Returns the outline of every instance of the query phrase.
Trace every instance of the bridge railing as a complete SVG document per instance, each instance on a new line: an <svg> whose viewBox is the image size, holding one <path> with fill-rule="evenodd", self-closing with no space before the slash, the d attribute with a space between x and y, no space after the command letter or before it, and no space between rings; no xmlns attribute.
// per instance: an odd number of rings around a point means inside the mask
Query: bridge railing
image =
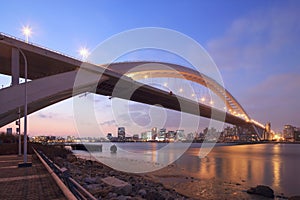
<svg viewBox="0 0 300 200"><path fill-rule="evenodd" d="M73 194L77 199L82 200L96 200L96 198L91 194L77 182L70 176L69 170L63 167L64 168L61 168L57 165L42 152L42 151L34 149L35 153L39 155L53 171L62 181L68 188Z"/></svg>
<svg viewBox="0 0 300 200"><path fill-rule="evenodd" d="M31 42L27 42L23 39L10 35L6 33L0 32L0 35L2 35L9 38L25 43L30 44L28 45L32 45L45 50L58 54L72 59L80 61L80 59L73 56L68 55L64 53L51 49L48 48L44 46L40 45L36 43Z"/></svg>

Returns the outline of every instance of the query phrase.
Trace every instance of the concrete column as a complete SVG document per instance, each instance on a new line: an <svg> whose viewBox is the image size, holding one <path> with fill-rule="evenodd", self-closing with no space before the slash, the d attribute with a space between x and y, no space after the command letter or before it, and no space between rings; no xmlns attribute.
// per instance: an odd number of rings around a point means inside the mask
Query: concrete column
<svg viewBox="0 0 300 200"><path fill-rule="evenodd" d="M19 58L20 54L18 49L16 48L12 48L11 66L12 78L12 83L11 81L12 86L17 85L19 84L20 70L20 65Z"/></svg>

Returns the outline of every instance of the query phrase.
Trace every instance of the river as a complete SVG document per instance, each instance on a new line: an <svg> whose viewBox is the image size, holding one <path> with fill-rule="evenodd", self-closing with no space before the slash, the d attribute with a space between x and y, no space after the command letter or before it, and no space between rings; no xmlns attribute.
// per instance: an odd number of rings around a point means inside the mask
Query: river
<svg viewBox="0 0 300 200"><path fill-rule="evenodd" d="M228 181L236 183L246 183L247 186L254 186L261 184L270 186L277 194L284 193L285 196L299 195L300 191L300 144L262 144L240 145L230 145L218 144L204 157L199 159L199 150L202 144L192 144L182 156L170 165L175 169L165 171L162 173L171 173L174 175L176 170L179 170L181 176L192 177L201 180L205 180L214 179ZM114 155L110 154L108 148L109 144L105 144L103 152L94 154L102 158L113 160L112 158L125 159L130 160L136 163L131 165L141 165L141 161L134 155L141 154L145 163L152 163L152 166L159 166L162 160L158 154L150 154L155 150L164 148L167 144L155 143L118 143L118 152ZM89 154L83 151L74 151L75 154L89 158ZM173 150L172 148L168 150L168 155L174 159ZM127 152L132 152L137 153L132 155ZM166 159L165 155L162 159ZM119 159L117 163L121 163ZM123 167L127 165L122 164Z"/></svg>

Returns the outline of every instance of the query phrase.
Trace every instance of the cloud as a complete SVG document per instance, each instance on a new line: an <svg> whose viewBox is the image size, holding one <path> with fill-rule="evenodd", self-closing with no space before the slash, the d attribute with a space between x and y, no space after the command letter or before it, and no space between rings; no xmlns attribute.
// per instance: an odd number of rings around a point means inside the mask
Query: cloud
<svg viewBox="0 0 300 200"><path fill-rule="evenodd" d="M107 121L101 122L100 125L104 126L108 125L107 126L117 125L116 124L115 120L109 120Z"/></svg>
<svg viewBox="0 0 300 200"><path fill-rule="evenodd" d="M45 114L40 112L40 114L39 112L37 116L40 118L47 119L52 119L53 117L53 113L49 113Z"/></svg>
<svg viewBox="0 0 300 200"><path fill-rule="evenodd" d="M297 73L289 74L284 74L274 75L270 76L261 83L255 86L249 90L249 95L245 98L241 99L241 102L247 110L251 117L262 122L271 121L274 126L278 131L282 130L284 124L291 124L295 126L300 126L299 112L300 110L300 95L299 91L300 81L300 73L296 74Z"/></svg>
<svg viewBox="0 0 300 200"><path fill-rule="evenodd" d="M268 9L253 12L232 22L231 26L227 30L224 35L218 38L210 40L207 44L208 51L221 69L228 69L247 68L245 69L261 68L266 65L270 58L277 59L280 55L282 59L284 52L296 53L297 51L291 47L298 43L299 45L300 26L298 2L296 6L286 3L286 5L279 5L267 8Z"/></svg>

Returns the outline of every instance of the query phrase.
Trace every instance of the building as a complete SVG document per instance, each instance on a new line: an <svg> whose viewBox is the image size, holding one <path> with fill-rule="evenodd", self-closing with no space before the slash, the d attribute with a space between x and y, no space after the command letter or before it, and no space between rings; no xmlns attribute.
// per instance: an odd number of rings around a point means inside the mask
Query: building
<svg viewBox="0 0 300 200"><path fill-rule="evenodd" d="M184 130L176 130L176 139L180 141L183 140L185 140L185 137Z"/></svg>
<svg viewBox="0 0 300 200"><path fill-rule="evenodd" d="M198 137L197 138L198 134L196 133L188 133L187 136L186 140L187 139L189 141L193 141L195 138L195 141Z"/></svg>
<svg viewBox="0 0 300 200"><path fill-rule="evenodd" d="M108 133L107 135L107 139L110 140L112 140L113 136L112 137L112 133Z"/></svg>
<svg viewBox="0 0 300 200"><path fill-rule="evenodd" d="M294 128L294 141L300 142L300 128Z"/></svg>
<svg viewBox="0 0 300 200"><path fill-rule="evenodd" d="M7 128L6 134L8 135L12 135L12 131L13 133L12 128Z"/></svg>
<svg viewBox="0 0 300 200"><path fill-rule="evenodd" d="M152 139L155 140L157 136L157 127L153 127L151 131L152 133Z"/></svg>
<svg viewBox="0 0 300 200"><path fill-rule="evenodd" d="M265 129L263 135L263 140L269 140L269 141L273 139L273 136L271 132L271 124L269 121L267 124L266 122Z"/></svg>
<svg viewBox="0 0 300 200"><path fill-rule="evenodd" d="M152 140L152 131L147 131L142 133L141 134L141 139L144 141L148 141Z"/></svg>
<svg viewBox="0 0 300 200"><path fill-rule="evenodd" d="M118 140L121 141L125 141L125 127L118 127Z"/></svg>
<svg viewBox="0 0 300 200"><path fill-rule="evenodd" d="M157 137L155 139L159 141L161 141L165 140L166 136L166 128L161 128L158 134L157 133Z"/></svg>
<svg viewBox="0 0 300 200"><path fill-rule="evenodd" d="M285 141L289 141L291 142L295 140L295 127L294 127L291 125L285 125L283 131L283 137Z"/></svg>
<svg viewBox="0 0 300 200"><path fill-rule="evenodd" d="M139 139L139 135L138 134L134 134L132 138L134 141L138 141Z"/></svg>
<svg viewBox="0 0 300 200"><path fill-rule="evenodd" d="M176 133L173 131L168 131L166 134L165 138L170 141L174 141L176 138Z"/></svg>
<svg viewBox="0 0 300 200"><path fill-rule="evenodd" d="M228 126L224 129L223 134L223 141L226 142L230 142L235 141L239 139L238 136L237 128L235 127L230 127Z"/></svg>

